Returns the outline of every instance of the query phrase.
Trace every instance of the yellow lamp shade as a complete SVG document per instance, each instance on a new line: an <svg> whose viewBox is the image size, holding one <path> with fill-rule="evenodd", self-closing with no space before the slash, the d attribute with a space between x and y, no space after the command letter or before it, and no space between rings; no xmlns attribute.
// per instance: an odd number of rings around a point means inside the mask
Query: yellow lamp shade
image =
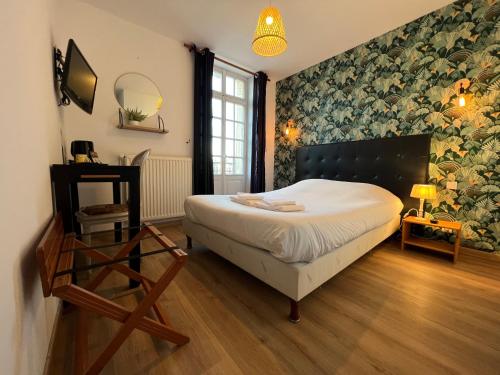
<svg viewBox="0 0 500 375"><path fill-rule="evenodd" d="M425 199L435 199L436 197L436 186L434 185L420 184L414 184L411 191L410 197L414 198Z"/></svg>
<svg viewBox="0 0 500 375"><path fill-rule="evenodd" d="M285 34L285 30L280 12L276 7L270 6L262 10L259 17L252 44L252 49L256 54L267 57L276 56L284 52L287 47L287 43Z"/></svg>

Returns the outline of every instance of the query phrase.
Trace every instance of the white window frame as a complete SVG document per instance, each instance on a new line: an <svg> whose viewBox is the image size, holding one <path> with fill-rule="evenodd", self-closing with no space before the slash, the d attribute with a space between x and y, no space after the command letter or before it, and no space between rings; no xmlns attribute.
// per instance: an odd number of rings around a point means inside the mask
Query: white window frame
<svg viewBox="0 0 500 375"><path fill-rule="evenodd" d="M212 89L212 98L221 100L221 146L221 174L214 174L214 177L221 178L223 184L226 177L241 177L245 179L245 186L247 181L249 158L249 140L250 98L249 94L250 80L248 77L243 76L219 66L214 66L214 73L217 72L221 74L222 82L221 93ZM240 158L243 160L243 174L226 174L226 149L226 128L225 124L226 120L226 103L228 102L243 106L244 110L243 127L244 125L243 148L243 157ZM229 77L240 80L244 82L244 90L245 98L240 98L236 96L226 94L226 77ZM238 158L240 157L233 156L233 158ZM230 138L234 140L236 138Z"/></svg>

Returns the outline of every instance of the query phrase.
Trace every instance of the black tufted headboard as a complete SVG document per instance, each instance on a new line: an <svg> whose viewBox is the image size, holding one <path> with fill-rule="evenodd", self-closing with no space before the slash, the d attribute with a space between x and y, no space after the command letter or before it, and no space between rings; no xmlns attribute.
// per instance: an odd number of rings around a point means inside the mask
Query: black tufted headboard
<svg viewBox="0 0 500 375"><path fill-rule="evenodd" d="M358 141L305 146L298 149L296 157L296 181L313 178L370 183L383 187L399 197L407 210L417 204L410 196L412 185L418 183L426 183L428 176L428 169L431 134L418 135Z"/></svg>

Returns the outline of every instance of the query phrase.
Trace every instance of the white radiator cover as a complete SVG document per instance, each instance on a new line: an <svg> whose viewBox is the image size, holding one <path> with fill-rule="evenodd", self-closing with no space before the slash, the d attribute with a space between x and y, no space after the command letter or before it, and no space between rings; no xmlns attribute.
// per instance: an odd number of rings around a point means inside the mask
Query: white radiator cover
<svg viewBox="0 0 500 375"><path fill-rule="evenodd" d="M182 217L185 215L184 208L184 199L192 194L192 159L188 157L178 157L150 155L141 169L141 220L158 220ZM123 155L121 162L125 165L129 165L135 155Z"/></svg>

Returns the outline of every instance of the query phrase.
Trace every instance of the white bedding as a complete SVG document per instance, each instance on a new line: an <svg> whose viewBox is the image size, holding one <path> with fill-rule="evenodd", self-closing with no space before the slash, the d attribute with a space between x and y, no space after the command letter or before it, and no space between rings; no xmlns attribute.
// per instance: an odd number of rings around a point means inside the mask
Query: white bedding
<svg viewBox="0 0 500 375"><path fill-rule="evenodd" d="M201 195L188 197L185 202L185 214L191 221L205 226L235 240L252 246L270 251L272 255L286 262L310 261L339 247L369 231L391 221L401 212L403 205L399 198L383 188L370 184L314 179L301 181L286 188L260 194L267 199L290 199L306 206L303 212L276 212L245 206L231 201L228 195Z"/></svg>

